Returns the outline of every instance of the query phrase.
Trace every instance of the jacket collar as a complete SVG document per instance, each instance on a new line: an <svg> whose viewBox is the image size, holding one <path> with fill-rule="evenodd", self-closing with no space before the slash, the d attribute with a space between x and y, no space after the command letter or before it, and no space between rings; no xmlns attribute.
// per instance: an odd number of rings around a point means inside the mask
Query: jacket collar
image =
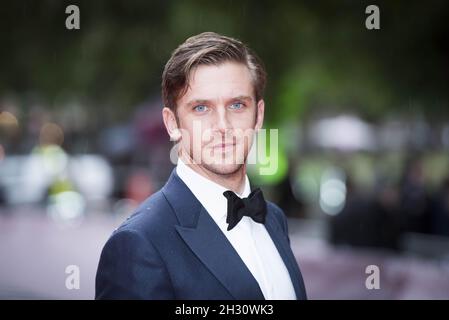
<svg viewBox="0 0 449 320"><path fill-rule="evenodd" d="M250 300L265 299L257 282L236 251L205 209L185 184L179 177L174 168L168 181L162 189L163 193L175 212L179 225L174 226L178 233L194 253L222 284L235 299L245 299ZM295 258L291 252L287 238L283 236L278 223L268 205L268 212L265 225L288 270L298 299L304 295L304 289Z"/></svg>

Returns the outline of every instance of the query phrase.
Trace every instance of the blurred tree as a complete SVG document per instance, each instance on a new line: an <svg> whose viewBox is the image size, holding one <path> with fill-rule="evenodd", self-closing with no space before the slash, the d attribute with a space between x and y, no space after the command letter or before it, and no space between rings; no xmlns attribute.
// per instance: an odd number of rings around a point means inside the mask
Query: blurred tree
<svg viewBox="0 0 449 320"><path fill-rule="evenodd" d="M215 31L239 38L248 43L264 59L269 75L267 98L267 127L276 125L287 119L307 117L312 110L353 110L373 119L381 117L387 112L394 110L401 112L419 111L438 117L448 114L448 30L446 26L449 10L447 1L435 0L424 3L417 1L316 1L312 2L255 0L247 1L136 1L51 1L17 0L2 3L0 14L0 95L20 95L24 108L37 98L54 108L60 107L59 101L81 100L94 117L101 115L101 122L120 120L150 95L159 94L160 77L165 62L174 48L188 36L204 31ZM380 7L381 29L374 31L365 29L365 7L373 2ZM79 5L81 13L81 30L67 30L65 26L65 7L70 4Z"/></svg>

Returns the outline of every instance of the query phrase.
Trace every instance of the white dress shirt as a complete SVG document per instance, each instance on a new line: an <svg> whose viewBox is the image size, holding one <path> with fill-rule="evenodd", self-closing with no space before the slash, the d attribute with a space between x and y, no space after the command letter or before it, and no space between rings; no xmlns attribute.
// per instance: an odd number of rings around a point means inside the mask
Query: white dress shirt
<svg viewBox="0 0 449 320"><path fill-rule="evenodd" d="M285 299L296 299L294 288L288 271L276 247L263 224L255 222L253 219L245 215L238 224L231 230L227 231L228 224L226 223L227 209L227 200L223 194L227 189L220 185L210 180L196 172L188 166L179 158L176 170L177 174L183 181L206 210L222 231L252 274L258 283L261 290L266 300ZM251 191L248 178L246 175L244 191L239 197L248 197Z"/></svg>

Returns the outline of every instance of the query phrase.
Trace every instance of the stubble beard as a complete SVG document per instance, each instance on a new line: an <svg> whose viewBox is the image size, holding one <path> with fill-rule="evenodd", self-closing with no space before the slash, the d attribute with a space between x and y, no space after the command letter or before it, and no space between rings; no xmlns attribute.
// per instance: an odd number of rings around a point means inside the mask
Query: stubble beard
<svg viewBox="0 0 449 320"><path fill-rule="evenodd" d="M239 161L230 162L222 156L221 161L205 161L201 155L198 163L193 156L194 152L192 145L189 149L189 153L186 155L189 162L215 175L225 177L223 178L229 177L235 175L245 169L246 165L246 160L247 154L242 158L245 160L238 162ZM234 160L236 159L234 156Z"/></svg>

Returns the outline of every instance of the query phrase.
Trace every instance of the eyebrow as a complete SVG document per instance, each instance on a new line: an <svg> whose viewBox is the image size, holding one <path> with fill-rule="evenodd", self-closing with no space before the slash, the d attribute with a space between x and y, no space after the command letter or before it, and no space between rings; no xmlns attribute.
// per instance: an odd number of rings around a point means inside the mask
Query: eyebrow
<svg viewBox="0 0 449 320"><path fill-rule="evenodd" d="M186 103L186 106L189 107L194 105L205 104L210 104L214 101L213 100L201 99L194 99ZM253 99L251 96L241 95L226 100L228 101L226 102L239 100L248 101L252 101Z"/></svg>

